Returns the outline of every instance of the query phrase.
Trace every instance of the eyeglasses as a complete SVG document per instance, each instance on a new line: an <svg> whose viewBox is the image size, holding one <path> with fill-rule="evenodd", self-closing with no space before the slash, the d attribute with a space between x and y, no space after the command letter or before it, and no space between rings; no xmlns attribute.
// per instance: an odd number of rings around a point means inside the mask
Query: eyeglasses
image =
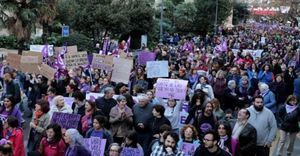
<svg viewBox="0 0 300 156"><path fill-rule="evenodd" d="M207 142L212 141L214 140L208 140L210 139L203 138L203 142Z"/></svg>

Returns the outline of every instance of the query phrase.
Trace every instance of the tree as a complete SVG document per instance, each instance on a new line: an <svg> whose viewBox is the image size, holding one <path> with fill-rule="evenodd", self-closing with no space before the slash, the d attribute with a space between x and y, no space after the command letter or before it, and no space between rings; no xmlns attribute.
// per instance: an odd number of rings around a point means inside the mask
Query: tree
<svg viewBox="0 0 300 156"><path fill-rule="evenodd" d="M247 10L248 6L246 3L242 3L234 2L233 5L233 23L234 25L238 24L238 23L246 20L250 15L250 13L248 9Z"/></svg>
<svg viewBox="0 0 300 156"><path fill-rule="evenodd" d="M195 32L195 20L197 15L196 12L197 11L195 6L194 3L182 3L176 6L176 10L174 14L175 14L175 24L177 32L181 32L186 33Z"/></svg>
<svg viewBox="0 0 300 156"><path fill-rule="evenodd" d="M195 20L195 24L197 32L199 32L203 34L205 34L213 30L214 26L215 17L216 13L216 5L217 0L195 0L196 11L197 15ZM232 1L230 0L218 0L218 16L217 25L220 25L230 14L230 13L232 6Z"/></svg>

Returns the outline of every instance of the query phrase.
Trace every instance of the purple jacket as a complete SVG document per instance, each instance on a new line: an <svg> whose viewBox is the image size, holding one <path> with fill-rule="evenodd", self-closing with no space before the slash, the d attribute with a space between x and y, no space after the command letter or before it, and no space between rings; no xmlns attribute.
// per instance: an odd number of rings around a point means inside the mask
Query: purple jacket
<svg viewBox="0 0 300 156"><path fill-rule="evenodd" d="M23 122L25 121L23 120L21 112L18 106L15 106L11 112L7 112L5 109L5 107L1 107L0 110L0 116L1 120L6 119L7 119L7 117L11 115L17 118L19 123L19 127L21 127Z"/></svg>
<svg viewBox="0 0 300 156"><path fill-rule="evenodd" d="M91 156L90 151L88 150L83 146L76 145L74 146L69 146L66 151L65 156Z"/></svg>

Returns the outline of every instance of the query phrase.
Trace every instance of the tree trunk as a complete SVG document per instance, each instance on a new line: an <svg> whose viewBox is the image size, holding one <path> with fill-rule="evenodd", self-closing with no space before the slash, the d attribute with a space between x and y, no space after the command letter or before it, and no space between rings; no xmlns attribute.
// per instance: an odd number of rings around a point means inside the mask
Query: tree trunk
<svg viewBox="0 0 300 156"><path fill-rule="evenodd" d="M44 22L43 23L43 31L42 40L45 45L48 41L47 39L49 35L49 32L48 27L49 29L48 23Z"/></svg>
<svg viewBox="0 0 300 156"><path fill-rule="evenodd" d="M22 55L22 54L24 47L25 40L24 39L20 39L18 42L18 54L21 55Z"/></svg>

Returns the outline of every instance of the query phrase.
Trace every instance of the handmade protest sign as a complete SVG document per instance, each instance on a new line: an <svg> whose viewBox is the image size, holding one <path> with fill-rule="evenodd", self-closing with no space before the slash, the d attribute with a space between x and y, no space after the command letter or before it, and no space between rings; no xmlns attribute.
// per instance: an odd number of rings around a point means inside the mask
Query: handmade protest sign
<svg viewBox="0 0 300 156"><path fill-rule="evenodd" d="M84 141L84 145L86 148L87 149L91 152L91 156L104 156L105 147L106 143L106 139L102 139L98 137L93 137L89 138L85 138Z"/></svg>
<svg viewBox="0 0 300 156"><path fill-rule="evenodd" d="M41 53L46 45L30 45L30 51L33 52L40 52ZM53 56L53 52L54 48L53 50L54 46L53 45L49 45L47 46L48 50L47 48L48 54L48 56Z"/></svg>
<svg viewBox="0 0 300 156"><path fill-rule="evenodd" d="M120 156L143 156L143 153L137 148L133 148L126 147L122 148L122 150Z"/></svg>
<svg viewBox="0 0 300 156"><path fill-rule="evenodd" d="M138 64L141 65L146 65L146 62L149 61L154 61L156 57L156 54L152 52L141 51L143 52L139 52L138 55Z"/></svg>
<svg viewBox="0 0 300 156"><path fill-rule="evenodd" d="M64 97L64 103L70 106L71 108L72 106L72 105L74 102L74 98L72 97Z"/></svg>
<svg viewBox="0 0 300 156"><path fill-rule="evenodd" d="M168 77L169 75L168 65L168 61L148 61L146 64L147 74L147 78L151 78L164 77Z"/></svg>
<svg viewBox="0 0 300 156"><path fill-rule="evenodd" d="M253 58L254 60L258 58L261 58L261 55L263 51L262 49L254 50L248 49L244 49L243 51L243 55L246 56L248 52L249 54L250 52L250 54Z"/></svg>
<svg viewBox="0 0 300 156"><path fill-rule="evenodd" d="M104 94L99 93L95 93L89 92L91 93L87 93L86 96L86 100L90 100L94 101L98 98L103 96Z"/></svg>
<svg viewBox="0 0 300 156"><path fill-rule="evenodd" d="M50 66L46 64L42 64L40 70L40 74L44 76L49 79L53 79L56 72L56 70L51 67Z"/></svg>
<svg viewBox="0 0 300 156"><path fill-rule="evenodd" d="M66 67L68 67L70 69L81 66L85 66L88 65L87 52L79 52L81 53L77 52L79 53L68 53L65 55L65 59L64 59Z"/></svg>
<svg viewBox="0 0 300 156"><path fill-rule="evenodd" d="M184 99L186 98L186 94L187 86L188 81L184 80L172 79L159 78L157 81L156 86L156 96L162 98L167 98L180 99L178 100Z"/></svg>
<svg viewBox="0 0 300 156"><path fill-rule="evenodd" d="M94 54L93 55L92 67L97 69L101 69L109 71L112 71L113 65L113 56L106 55Z"/></svg>
<svg viewBox="0 0 300 156"><path fill-rule="evenodd" d="M8 65L18 70L22 69L21 68L20 66L21 62L21 55L16 54L12 53L8 53L7 56L6 61L10 64Z"/></svg>
<svg viewBox="0 0 300 156"><path fill-rule="evenodd" d="M66 129L73 128L77 129L79 121L80 121L80 117L82 117L78 114L73 114L57 112L54 112L51 120L51 123L56 123L60 125L61 127Z"/></svg>
<svg viewBox="0 0 300 156"><path fill-rule="evenodd" d="M78 51L78 49L76 45L72 46L67 46L67 53L77 53ZM61 52L63 47L54 47L54 49L56 53L60 53Z"/></svg>
<svg viewBox="0 0 300 156"><path fill-rule="evenodd" d="M37 67L41 64L41 61L39 61L39 56L21 56L21 67L20 65L21 71L25 72L38 74L40 71L41 70Z"/></svg>
<svg viewBox="0 0 300 156"><path fill-rule="evenodd" d="M181 151L184 152L184 156L190 156L194 155L196 148L197 148L196 145L195 145L191 143L189 143L183 142L180 148Z"/></svg>
<svg viewBox="0 0 300 156"><path fill-rule="evenodd" d="M113 65L114 63L113 69L111 81L113 81L117 83L120 82L122 82L126 84L128 83L131 72L133 65L133 60L121 58L113 58Z"/></svg>

